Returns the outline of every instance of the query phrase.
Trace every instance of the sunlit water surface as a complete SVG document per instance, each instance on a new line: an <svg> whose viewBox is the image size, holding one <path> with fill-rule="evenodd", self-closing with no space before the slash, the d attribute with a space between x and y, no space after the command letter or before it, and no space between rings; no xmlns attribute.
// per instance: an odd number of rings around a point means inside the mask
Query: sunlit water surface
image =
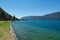
<svg viewBox="0 0 60 40"><path fill-rule="evenodd" d="M15 32L18 39L19 40L60 40L60 20L32 20L30 21L21 21L11 22L11 24Z"/></svg>

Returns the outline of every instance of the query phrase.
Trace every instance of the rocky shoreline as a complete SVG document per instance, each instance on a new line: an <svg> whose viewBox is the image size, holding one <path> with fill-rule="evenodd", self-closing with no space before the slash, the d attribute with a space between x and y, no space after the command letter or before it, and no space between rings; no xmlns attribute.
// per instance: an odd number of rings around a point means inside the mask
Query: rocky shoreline
<svg viewBox="0 0 60 40"><path fill-rule="evenodd" d="M18 40L14 31L11 25L10 23L10 25L11 32L13 39L14 40Z"/></svg>

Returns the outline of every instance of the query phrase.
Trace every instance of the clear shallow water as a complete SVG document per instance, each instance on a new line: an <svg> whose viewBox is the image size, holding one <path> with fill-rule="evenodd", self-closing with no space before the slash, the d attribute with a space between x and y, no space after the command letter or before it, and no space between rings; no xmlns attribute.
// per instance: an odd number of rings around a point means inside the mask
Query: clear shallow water
<svg viewBox="0 0 60 40"><path fill-rule="evenodd" d="M11 22L11 24L17 36L18 40L60 40L60 21L58 20L33 20L31 21L21 21Z"/></svg>

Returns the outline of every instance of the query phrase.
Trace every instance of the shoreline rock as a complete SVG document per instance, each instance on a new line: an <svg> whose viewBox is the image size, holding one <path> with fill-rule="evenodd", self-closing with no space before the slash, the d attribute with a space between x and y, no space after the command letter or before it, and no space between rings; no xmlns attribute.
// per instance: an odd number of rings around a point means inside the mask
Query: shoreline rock
<svg viewBox="0 0 60 40"><path fill-rule="evenodd" d="M10 23L10 25L11 33L13 37L13 40L18 40L14 31L11 25Z"/></svg>

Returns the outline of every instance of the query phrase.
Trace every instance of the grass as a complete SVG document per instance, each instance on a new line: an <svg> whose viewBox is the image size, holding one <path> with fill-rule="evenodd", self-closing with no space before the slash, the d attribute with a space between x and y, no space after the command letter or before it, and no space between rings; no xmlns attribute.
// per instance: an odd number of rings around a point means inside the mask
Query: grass
<svg viewBox="0 0 60 40"><path fill-rule="evenodd" d="M0 40L13 40L13 35L12 37L10 26L10 22L8 21L0 21Z"/></svg>

